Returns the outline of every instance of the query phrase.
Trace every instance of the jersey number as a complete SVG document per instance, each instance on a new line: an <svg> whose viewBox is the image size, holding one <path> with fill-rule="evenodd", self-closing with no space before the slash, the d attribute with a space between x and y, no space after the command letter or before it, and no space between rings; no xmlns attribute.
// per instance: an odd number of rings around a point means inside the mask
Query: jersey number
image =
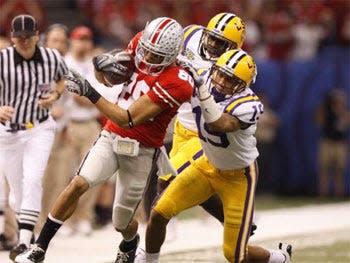
<svg viewBox="0 0 350 263"><path fill-rule="evenodd" d="M194 81L192 77L184 70L180 69L178 73L178 77L182 80L189 82L192 87L194 86Z"/></svg>
<svg viewBox="0 0 350 263"><path fill-rule="evenodd" d="M260 115L261 114L263 113L263 106L260 102L260 104L252 106L254 110L254 112L252 118L248 121L255 122L260 118L258 117L257 116L258 110Z"/></svg>
<svg viewBox="0 0 350 263"><path fill-rule="evenodd" d="M211 131L208 127L206 123L204 123L204 129L208 135L206 138L203 134L201 122L201 116L202 114L200 106L197 106L193 108L193 112L195 113L195 118L198 129L198 134L200 139L213 145L217 147L227 148L229 144L228 137L227 139L226 133L218 132Z"/></svg>

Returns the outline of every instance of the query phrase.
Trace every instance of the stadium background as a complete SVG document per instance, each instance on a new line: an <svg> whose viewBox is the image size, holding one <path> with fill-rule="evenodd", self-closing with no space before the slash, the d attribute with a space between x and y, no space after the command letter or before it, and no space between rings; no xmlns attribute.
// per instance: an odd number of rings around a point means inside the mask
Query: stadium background
<svg viewBox="0 0 350 263"><path fill-rule="evenodd" d="M47 0L36 1L16 0L0 0L1 11L0 30L1 35L9 35L10 22L12 17L18 13L29 12L37 18L41 31L45 30L47 26L53 23L63 23L70 29L78 25L86 25L94 29L94 39L96 44L107 49L125 46L134 33L142 29L146 21L165 15L178 19L182 25L197 24L206 25L210 18L219 12L228 11L239 14L247 23L247 38L243 48L252 53L258 64L258 75L256 84L253 88L259 94L263 93L269 97L271 107L277 114L281 122L275 143L275 150L272 157L269 181L273 182L269 192L288 195L316 195L318 167L317 156L320 131L315 122L315 111L332 89L337 88L345 90L348 103L350 98L350 79L349 75L350 55L350 27L349 2L345 0L282 0L278 1L274 0L218 0L214 1L184 0L173 1L169 0L63 0L59 1ZM313 34L322 29L323 35L303 44L303 39L296 38L294 32L302 27L301 35ZM347 196L350 191L349 161L345 178ZM5 12L5 7L10 10Z"/></svg>

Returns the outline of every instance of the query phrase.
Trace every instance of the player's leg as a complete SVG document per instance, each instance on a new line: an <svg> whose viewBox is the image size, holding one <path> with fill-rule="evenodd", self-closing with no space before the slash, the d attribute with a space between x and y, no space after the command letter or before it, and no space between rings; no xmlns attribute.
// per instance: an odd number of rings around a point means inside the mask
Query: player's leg
<svg viewBox="0 0 350 263"><path fill-rule="evenodd" d="M137 232L138 228L138 224L137 220L133 218L137 208L142 199L143 194L147 185L154 158L157 154L157 150L153 148L140 147L138 156L133 157L122 155L117 156L120 167L116 179L116 184L115 197L113 207L113 214L112 219L114 228L123 235L123 239L119 245L116 262L120 262L124 258L128 258L128 262L132 262L139 242L139 236Z"/></svg>
<svg viewBox="0 0 350 263"><path fill-rule="evenodd" d="M109 132L102 132L99 138L86 156L77 173L78 175L74 177L70 183L57 199L35 244L31 249L16 257L16 262L40 262L44 259L46 251L51 240L62 225L73 213L79 201L79 197L90 188L106 180L114 173L117 168L117 162L116 157L112 149L112 140L109 136Z"/></svg>
<svg viewBox="0 0 350 263"><path fill-rule="evenodd" d="M164 241L166 234L166 225L173 216L184 210L199 204L213 194L213 190L207 179L198 169L191 165L182 173L178 175L165 191L151 212L151 217L148 223L146 234L146 254L140 256L137 260L141 261L143 257L152 262L157 262L159 255L160 249Z"/></svg>
<svg viewBox="0 0 350 263"><path fill-rule="evenodd" d="M224 243L223 247L225 257L231 262L243 262L241 261L252 263L277 263L290 262L291 254L291 246L287 244L280 244L279 250L271 249L267 249L262 247L247 245L249 237L254 207L254 198L258 172L256 164L253 164L248 168L236 171L232 174L221 173L219 177L229 179L228 181L222 180L214 180L213 184L223 201L225 214L224 235ZM239 218L240 223L236 224Z"/></svg>
<svg viewBox="0 0 350 263"><path fill-rule="evenodd" d="M257 179L257 174L256 165L253 163L250 167L233 171L221 171L214 177L212 177L212 184L222 200L225 215L224 232L224 240L223 249L225 258L230 262L241 262L246 260L246 250L250 232L254 209L254 198Z"/></svg>

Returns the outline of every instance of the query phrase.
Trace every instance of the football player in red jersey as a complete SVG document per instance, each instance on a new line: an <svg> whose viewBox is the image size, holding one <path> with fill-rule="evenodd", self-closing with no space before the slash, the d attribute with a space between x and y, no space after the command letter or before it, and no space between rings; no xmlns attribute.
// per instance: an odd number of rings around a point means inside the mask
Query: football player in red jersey
<svg viewBox="0 0 350 263"><path fill-rule="evenodd" d="M44 226L35 244L26 252L16 257L16 262L39 262L43 261L50 241L63 223L71 216L77 205L80 196L90 188L107 180L117 172L116 194L113 207L113 224L116 230L121 233L124 239L119 246L116 262L133 262L139 239L137 232L138 222L132 217L142 197L153 162L159 161L163 164L167 162L167 158L163 145L163 141L168 124L176 113L179 106L190 99L193 89L193 79L185 70L175 64L176 58L180 50L183 39L182 26L172 18L162 17L151 21L144 30L135 36L127 47L126 52L132 54L135 60L136 69L130 80L124 83L124 87L117 104L110 103L106 100L78 73L72 70L70 75L66 77L66 88L70 91L89 98L102 113L109 119L99 137L85 158L72 181L59 197L50 213ZM97 59L96 67L113 67L118 72L121 68L116 58L123 56L109 56L105 54ZM160 169L164 169L164 165L160 165Z"/></svg>

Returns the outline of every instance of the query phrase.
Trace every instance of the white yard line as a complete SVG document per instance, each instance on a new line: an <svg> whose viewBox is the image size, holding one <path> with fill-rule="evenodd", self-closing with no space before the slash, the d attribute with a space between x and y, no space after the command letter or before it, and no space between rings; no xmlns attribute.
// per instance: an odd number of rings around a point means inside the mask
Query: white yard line
<svg viewBox="0 0 350 263"><path fill-rule="evenodd" d="M258 226L256 233L251 239L251 242L259 244L273 240L299 242L293 246L303 247L305 244L324 242L332 242L339 239L349 239L350 221L350 201L334 204L306 206L299 208L280 209L256 212L255 221ZM121 239L119 235L110 226L100 230L96 231L89 237L78 236L68 237L55 237L46 256L46 263L96 263L113 262L118 245ZM190 220L178 221L176 228L176 236L173 241L165 243L162 249L162 254L180 251L202 249L221 245L222 235L222 227L217 221L212 218L208 218L205 220ZM8 253L0 252L0 262L9 262L8 257ZM144 231L144 226L140 232L143 237ZM300 235L304 238L295 238Z"/></svg>

